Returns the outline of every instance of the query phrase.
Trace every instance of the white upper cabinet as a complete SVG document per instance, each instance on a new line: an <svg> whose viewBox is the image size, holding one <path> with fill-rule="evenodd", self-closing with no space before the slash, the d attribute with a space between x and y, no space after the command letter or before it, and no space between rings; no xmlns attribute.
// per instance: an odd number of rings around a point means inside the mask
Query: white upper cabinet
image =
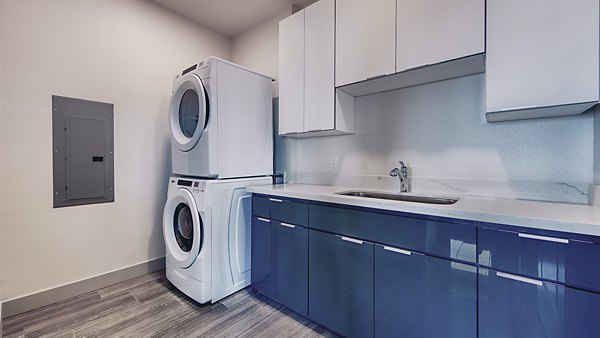
<svg viewBox="0 0 600 338"><path fill-rule="evenodd" d="M600 92L599 85L599 0L488 0L487 5L486 108L488 121L493 121L577 114L582 112L598 102Z"/></svg>
<svg viewBox="0 0 600 338"><path fill-rule="evenodd" d="M396 0L337 0L335 13L336 23L335 27L336 31L335 85L340 86L384 75L395 73L395 64Z"/></svg>
<svg viewBox="0 0 600 338"><path fill-rule="evenodd" d="M301 11L279 22L279 134L295 133L304 131L304 74L305 70L304 63L305 45L304 40L305 12Z"/></svg>
<svg viewBox="0 0 600 338"><path fill-rule="evenodd" d="M279 73L280 77L279 102L279 134L295 137L303 137L345 134L354 132L354 98L344 93L336 93L334 80L335 70L335 55L334 51L335 41L335 0L321 0L281 21L279 25Z"/></svg>
<svg viewBox="0 0 600 338"><path fill-rule="evenodd" d="M485 0L397 0L396 66L396 73L418 67L447 61L485 52Z"/></svg>
<svg viewBox="0 0 600 338"><path fill-rule="evenodd" d="M334 114L335 93L334 84L334 16L335 0L321 0L305 9L305 41L304 74L305 78L304 121L304 131L312 131L335 129Z"/></svg>
<svg viewBox="0 0 600 338"><path fill-rule="evenodd" d="M485 32L485 0L399 0L395 1L385 0L366 1L362 0L336 0L336 88L352 96L359 96L484 72Z"/></svg>

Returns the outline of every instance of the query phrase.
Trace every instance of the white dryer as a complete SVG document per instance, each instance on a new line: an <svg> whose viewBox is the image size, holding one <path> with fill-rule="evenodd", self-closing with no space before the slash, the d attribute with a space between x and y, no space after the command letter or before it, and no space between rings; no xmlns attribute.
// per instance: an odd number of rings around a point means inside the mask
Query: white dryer
<svg viewBox="0 0 600 338"><path fill-rule="evenodd" d="M272 93L272 79L216 57L210 57L186 69L175 78L169 110L172 138L172 174L207 178L231 178L267 175L272 173L273 160Z"/></svg>
<svg viewBox="0 0 600 338"><path fill-rule="evenodd" d="M251 242L251 195L245 190L246 186L271 184L271 177L222 180L208 180L173 177L169 179L168 196L163 215L163 231L166 249L166 274L169 281L188 296L200 303L215 302L249 285L251 280Z"/></svg>

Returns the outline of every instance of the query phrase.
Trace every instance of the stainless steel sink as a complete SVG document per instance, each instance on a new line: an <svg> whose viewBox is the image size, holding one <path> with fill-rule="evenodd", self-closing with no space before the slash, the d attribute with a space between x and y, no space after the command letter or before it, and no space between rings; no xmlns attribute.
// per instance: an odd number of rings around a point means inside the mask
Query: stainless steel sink
<svg viewBox="0 0 600 338"><path fill-rule="evenodd" d="M388 193L375 192L365 191L344 191L342 192L336 192L335 194L347 196L361 197L379 199L402 201L409 202L422 203L433 204L450 205L456 203L458 199L436 197L422 196L408 195Z"/></svg>

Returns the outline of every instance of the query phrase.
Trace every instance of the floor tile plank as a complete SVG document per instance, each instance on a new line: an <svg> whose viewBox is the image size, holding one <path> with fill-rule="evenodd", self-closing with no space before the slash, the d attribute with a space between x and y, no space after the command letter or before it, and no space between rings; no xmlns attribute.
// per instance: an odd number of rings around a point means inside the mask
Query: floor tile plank
<svg viewBox="0 0 600 338"><path fill-rule="evenodd" d="M4 337L13 338L45 337L60 338L87 337L269 337L337 337L333 333L291 311L279 304L259 294L253 295L249 289L242 290L214 304L201 305L194 301L170 284L163 270L158 272L146 275L12 317L3 320Z"/></svg>

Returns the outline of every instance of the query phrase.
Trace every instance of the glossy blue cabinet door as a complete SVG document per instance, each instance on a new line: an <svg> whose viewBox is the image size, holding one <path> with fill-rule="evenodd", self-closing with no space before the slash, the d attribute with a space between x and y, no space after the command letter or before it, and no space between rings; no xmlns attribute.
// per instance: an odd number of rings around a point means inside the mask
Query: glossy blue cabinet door
<svg viewBox="0 0 600 338"><path fill-rule="evenodd" d="M283 222L304 226L308 226L308 213L309 207L307 203L287 199L281 198L269 197L268 199L270 203L270 215L271 219Z"/></svg>
<svg viewBox="0 0 600 338"><path fill-rule="evenodd" d="M373 279L373 263L374 257L373 244L309 229L309 318L344 336L351 337L373 337L373 292L374 288Z"/></svg>
<svg viewBox="0 0 600 338"><path fill-rule="evenodd" d="M446 258L463 261L470 263L476 263L477 259L476 246L477 234L475 226L468 224L464 224L456 222L453 223L428 220L425 222L427 231L426 240L426 253L429 254Z"/></svg>
<svg viewBox="0 0 600 338"><path fill-rule="evenodd" d="M251 282L253 287L258 291L271 298L276 299L276 245L276 228L274 222L264 218L258 217L252 217L252 226L251 275Z"/></svg>
<svg viewBox="0 0 600 338"><path fill-rule="evenodd" d="M477 336L477 268L474 266L434 257L426 256L425 277L426 290L425 295L426 306L425 313L425 337L448 337L465 338Z"/></svg>
<svg viewBox="0 0 600 338"><path fill-rule="evenodd" d="M551 338L574 337L600 337L600 295L598 294L556 284L504 273L484 268L479 268L479 336L483 338L494 337L540 337Z"/></svg>
<svg viewBox="0 0 600 338"><path fill-rule="evenodd" d="M276 261L277 297L279 302L296 312L304 316L308 316L308 229L298 226L273 221L277 229L277 257Z"/></svg>
<svg viewBox="0 0 600 338"><path fill-rule="evenodd" d="M561 237L550 233L544 236L491 229L481 228L478 235L478 246L479 264L489 268L534 278L550 280L593 291L600 292L600 269L594 267L600 266L600 244L584 242Z"/></svg>
<svg viewBox="0 0 600 338"><path fill-rule="evenodd" d="M374 289L374 331L376 337L425 337L426 318L425 314L426 304L423 300L426 291L425 274L425 267L426 259L425 255L383 246L375 244Z"/></svg>
<svg viewBox="0 0 600 338"><path fill-rule="evenodd" d="M458 338L477 337L477 275L475 266L455 262L399 249L375 245L375 337L454 337Z"/></svg>
<svg viewBox="0 0 600 338"><path fill-rule="evenodd" d="M270 203L268 198L266 197L254 195L252 197L252 215L266 218L270 218Z"/></svg>

